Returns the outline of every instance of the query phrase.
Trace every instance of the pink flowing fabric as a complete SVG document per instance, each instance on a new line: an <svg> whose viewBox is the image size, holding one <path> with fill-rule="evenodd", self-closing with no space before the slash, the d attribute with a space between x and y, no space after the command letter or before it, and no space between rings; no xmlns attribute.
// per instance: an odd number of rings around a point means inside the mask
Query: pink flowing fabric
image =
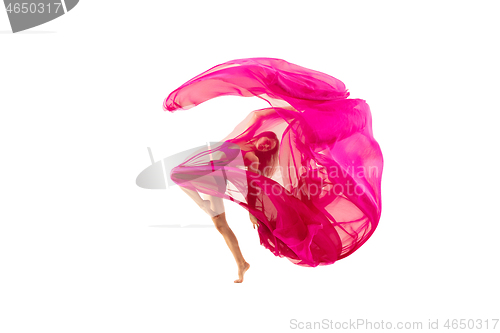
<svg viewBox="0 0 500 333"><path fill-rule="evenodd" d="M261 244L277 256L287 258L294 264L310 267L331 264L352 254L369 239L377 227L381 213L381 182L383 159L380 147L373 137L371 114L368 104L362 99L348 99L349 94L341 81L329 75L274 58L247 58L229 61L215 66L186 82L165 99L163 106L165 111L186 110L218 96L231 95L260 98L268 102L271 107L253 111L220 143L212 143L211 149L199 151L170 172L170 177L175 183L186 188L236 202L250 212L261 221L258 231ZM246 141L265 131L274 131L280 140L279 156L273 176L267 177L246 170L237 143ZM250 191L256 198L255 202L248 200Z"/></svg>

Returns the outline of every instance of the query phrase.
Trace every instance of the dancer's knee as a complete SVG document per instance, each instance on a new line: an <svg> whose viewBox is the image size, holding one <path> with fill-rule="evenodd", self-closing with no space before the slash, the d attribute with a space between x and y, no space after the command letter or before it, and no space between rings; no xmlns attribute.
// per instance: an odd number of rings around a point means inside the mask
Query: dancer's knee
<svg viewBox="0 0 500 333"><path fill-rule="evenodd" d="M216 216L212 217L212 219L214 223L217 230L222 233L223 232L229 227L223 213Z"/></svg>

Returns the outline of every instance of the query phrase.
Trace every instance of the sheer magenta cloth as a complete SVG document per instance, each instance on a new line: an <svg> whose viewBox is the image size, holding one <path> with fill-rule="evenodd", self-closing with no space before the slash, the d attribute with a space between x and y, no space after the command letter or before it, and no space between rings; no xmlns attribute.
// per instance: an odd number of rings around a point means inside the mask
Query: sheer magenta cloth
<svg viewBox="0 0 500 333"><path fill-rule="evenodd" d="M221 142L212 144L211 150L200 151L172 170L169 177L180 186L236 202L250 212L261 221L258 231L261 244L277 256L285 257L295 264L312 267L331 264L354 253L375 231L381 215L381 182L383 159L380 148L373 136L370 108L364 100L346 98L350 95L341 81L329 75L274 58L249 58L234 60L215 66L183 84L165 99L163 107L167 111L186 110L212 98L225 95L254 96L267 101L271 107L253 111ZM264 131L274 131L280 140L279 159L274 161L275 171L269 178L246 170L238 143L246 142ZM256 200L249 200L251 194Z"/></svg>

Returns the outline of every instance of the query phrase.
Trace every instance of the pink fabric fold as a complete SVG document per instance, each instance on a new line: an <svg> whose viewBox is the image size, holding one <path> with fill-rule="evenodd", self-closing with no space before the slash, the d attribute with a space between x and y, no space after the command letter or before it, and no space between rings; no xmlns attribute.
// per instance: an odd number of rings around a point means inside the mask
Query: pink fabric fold
<svg viewBox="0 0 500 333"><path fill-rule="evenodd" d="M198 152L173 169L170 175L173 181L180 186L233 201L248 210L262 222L258 230L261 244L277 256L288 258L294 264L311 267L331 264L353 253L370 238L379 223L381 212L381 179L383 168L382 152L372 133L371 113L368 105L363 99L348 99L349 94L341 81L329 75L275 58L247 58L229 61L213 67L188 81L172 92L164 101L163 108L167 111L186 110L215 97L230 95L261 98L269 103L270 107L251 112L230 134L207 150ZM247 171L238 145L265 131L274 131L280 140L278 167L270 178ZM256 203L249 203L250 192L258 192ZM186 135L195 135L186 128Z"/></svg>

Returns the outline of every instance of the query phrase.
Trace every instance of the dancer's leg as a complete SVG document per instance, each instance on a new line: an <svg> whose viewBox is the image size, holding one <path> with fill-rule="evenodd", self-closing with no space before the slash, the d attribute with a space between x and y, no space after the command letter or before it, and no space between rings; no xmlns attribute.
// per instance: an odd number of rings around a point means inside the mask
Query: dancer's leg
<svg viewBox="0 0 500 333"><path fill-rule="evenodd" d="M243 277L245 273L249 268L250 264L245 261L242 254L236 237L228 225L225 216L225 212L212 218L217 230L221 233L225 241L233 255L236 261L238 268L238 272L239 278L233 282L238 283L243 282Z"/></svg>
<svg viewBox="0 0 500 333"><path fill-rule="evenodd" d="M204 201L209 201L210 203L210 208L214 213L215 214L210 216L212 217L224 213L225 211L224 203L222 198L206 194L203 194Z"/></svg>
<svg viewBox="0 0 500 333"><path fill-rule="evenodd" d="M197 203L200 208L207 212L214 222L216 229L220 232L233 255L236 261L238 268L238 272L239 278L233 282L238 283L243 282L243 277L245 273L251 265L245 261L242 254L236 237L228 225L225 216L225 211L222 197L221 198L205 194L204 195L206 199L202 199L199 193L181 186L181 189ZM216 180L220 184L219 192L222 193L226 185L225 181L220 181L217 177Z"/></svg>
<svg viewBox="0 0 500 333"><path fill-rule="evenodd" d="M217 215L220 214L215 212L210 208L211 202L208 200L203 200L197 191L194 191L180 186L181 190L183 190L187 195L193 199L194 202L210 216L212 217Z"/></svg>

